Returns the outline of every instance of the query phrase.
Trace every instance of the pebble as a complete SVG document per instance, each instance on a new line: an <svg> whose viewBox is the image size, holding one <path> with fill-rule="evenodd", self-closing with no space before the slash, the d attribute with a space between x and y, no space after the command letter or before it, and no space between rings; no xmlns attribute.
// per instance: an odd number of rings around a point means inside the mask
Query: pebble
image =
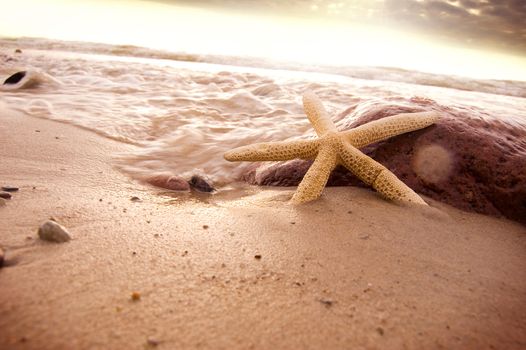
<svg viewBox="0 0 526 350"><path fill-rule="evenodd" d="M202 177L198 175L193 175L195 176L192 176L189 182L188 182L190 186L194 188L196 190L202 192L212 192L216 190Z"/></svg>
<svg viewBox="0 0 526 350"><path fill-rule="evenodd" d="M162 175L157 175L145 180L150 184L154 186L177 191L190 191L190 186L186 180L181 177L176 176Z"/></svg>
<svg viewBox="0 0 526 350"><path fill-rule="evenodd" d="M0 191L0 198L9 199L13 196L8 192L6 192L2 191L1 193Z"/></svg>
<svg viewBox="0 0 526 350"><path fill-rule="evenodd" d="M132 302L133 301L139 301L141 298L141 294L138 292L133 292L131 295Z"/></svg>
<svg viewBox="0 0 526 350"><path fill-rule="evenodd" d="M66 228L52 220L49 220L42 224L39 229L38 232L40 239L47 241L60 243L69 241L71 239L71 235L69 233Z"/></svg>
<svg viewBox="0 0 526 350"><path fill-rule="evenodd" d="M142 201L141 200L139 197L135 196L131 197L130 200L134 202L138 201Z"/></svg>
<svg viewBox="0 0 526 350"><path fill-rule="evenodd" d="M21 71L15 73L6 79L3 83L5 85L12 84L16 84L22 80L26 75L27 72L25 71Z"/></svg>
<svg viewBox="0 0 526 350"><path fill-rule="evenodd" d="M15 192L19 190L19 188L18 187L10 186L2 186L2 191L11 192Z"/></svg>
<svg viewBox="0 0 526 350"><path fill-rule="evenodd" d="M255 259L260 260L262 257L262 255L258 254L254 256Z"/></svg>
<svg viewBox="0 0 526 350"><path fill-rule="evenodd" d="M318 299L318 301L326 307L329 308L333 306L334 302L333 300L327 299L321 298L323 299Z"/></svg>
<svg viewBox="0 0 526 350"><path fill-rule="evenodd" d="M0 267L2 267L4 262L4 253L2 249L0 247Z"/></svg>
<svg viewBox="0 0 526 350"><path fill-rule="evenodd" d="M153 337L148 337L147 340L147 344L151 346L156 346L160 344L160 341L157 339Z"/></svg>

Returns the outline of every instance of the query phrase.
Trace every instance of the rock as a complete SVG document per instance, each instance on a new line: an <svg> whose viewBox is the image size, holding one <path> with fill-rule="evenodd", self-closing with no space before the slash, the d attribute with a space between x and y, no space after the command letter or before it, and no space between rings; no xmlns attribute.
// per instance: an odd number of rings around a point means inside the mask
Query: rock
<svg viewBox="0 0 526 350"><path fill-rule="evenodd" d="M171 190L178 191L190 191L190 186L186 180L181 177L169 175L157 175L146 179L146 182L154 186Z"/></svg>
<svg viewBox="0 0 526 350"><path fill-rule="evenodd" d="M374 109L355 120L349 118L349 123L342 130L352 128L383 117L399 113L434 110L442 113L443 117L437 124L424 129L405 134L365 147L362 151L387 167L416 192L463 210L511 219L526 224L526 124L516 119L508 120L503 116L489 116L485 113L463 107L444 107L430 99L412 98L412 107L402 106L387 106ZM267 164L252 164L241 178L253 184L280 186L296 186L301 180L312 162L303 160L290 161ZM364 185L343 167L338 167L330 176L328 186ZM346 113L352 112L357 106L349 108Z"/></svg>
<svg viewBox="0 0 526 350"><path fill-rule="evenodd" d="M202 192L212 192L216 190L202 177L198 175L193 175L195 176L192 176L189 182L189 185L196 190Z"/></svg>
<svg viewBox="0 0 526 350"><path fill-rule="evenodd" d="M0 192L0 198L6 199L10 199L12 196L9 192L5 192L4 191Z"/></svg>
<svg viewBox="0 0 526 350"><path fill-rule="evenodd" d="M3 265L4 261L4 250L3 252L2 248L0 248L0 269Z"/></svg>
<svg viewBox="0 0 526 350"><path fill-rule="evenodd" d="M41 239L47 241L60 243L69 241L71 239L71 235L69 233L66 228L52 220L49 220L39 227L38 234Z"/></svg>
<svg viewBox="0 0 526 350"><path fill-rule="evenodd" d="M1 187L2 191L11 192L15 192L19 190L19 188L18 187L10 186L3 186Z"/></svg>
<svg viewBox="0 0 526 350"><path fill-rule="evenodd" d="M3 84L6 85L13 84L13 85L18 83L19 82L26 76L27 72L25 71L22 71L15 73L6 79Z"/></svg>
<svg viewBox="0 0 526 350"><path fill-rule="evenodd" d="M15 49L15 53L19 54L23 52L22 51L21 49Z"/></svg>

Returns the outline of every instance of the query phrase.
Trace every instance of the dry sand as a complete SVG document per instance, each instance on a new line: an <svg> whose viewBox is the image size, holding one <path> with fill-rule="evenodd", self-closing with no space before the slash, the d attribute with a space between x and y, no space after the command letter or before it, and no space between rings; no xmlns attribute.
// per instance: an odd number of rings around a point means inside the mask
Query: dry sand
<svg viewBox="0 0 526 350"><path fill-rule="evenodd" d="M354 188L328 188L320 201L300 207L292 207L285 201L293 194L291 189L254 188L243 191L225 191L213 196L175 195L134 182L111 167L111 155L132 148L71 126L5 111L0 111L0 183L21 187L0 211L0 245L6 251L6 266L0 270L0 349L182 349L193 348L208 349L524 349L526 345L526 229L516 223L465 213L435 202L427 209L408 208L384 201L370 190ZM51 216L70 230L74 240L61 244L44 243L36 237L37 227ZM141 202L130 201L131 196L141 197ZM132 301L134 291L141 299Z"/></svg>

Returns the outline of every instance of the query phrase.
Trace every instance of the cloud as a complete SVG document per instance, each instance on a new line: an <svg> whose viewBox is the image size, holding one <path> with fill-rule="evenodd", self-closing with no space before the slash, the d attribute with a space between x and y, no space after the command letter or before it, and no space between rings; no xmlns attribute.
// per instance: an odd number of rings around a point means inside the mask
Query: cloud
<svg viewBox="0 0 526 350"><path fill-rule="evenodd" d="M526 54L526 0L291 0L287 1L275 0L152 0L166 3L202 7L210 7L230 11L251 12L321 18L344 21L355 23L360 22L370 24L389 24L393 26L401 26L413 31L426 34L469 47L486 47Z"/></svg>
<svg viewBox="0 0 526 350"><path fill-rule="evenodd" d="M386 0L386 15L396 22L411 28L438 35L442 38L456 41L466 45L491 47L507 51L526 53L526 0L468 0L446 1L430 0L426 1L408 0Z"/></svg>

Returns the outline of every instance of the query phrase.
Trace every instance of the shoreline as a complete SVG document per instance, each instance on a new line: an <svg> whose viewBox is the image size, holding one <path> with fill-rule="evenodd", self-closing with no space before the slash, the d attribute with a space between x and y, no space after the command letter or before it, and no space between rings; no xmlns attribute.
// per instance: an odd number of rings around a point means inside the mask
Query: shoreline
<svg viewBox="0 0 526 350"><path fill-rule="evenodd" d="M170 348L401 348L495 348L520 349L526 345L526 228L510 221L463 212L431 200L431 208L405 208L383 200L367 188L327 188L320 200L298 208L286 204L294 188L250 188L242 195L226 191L210 197L181 196L135 182L112 167L112 155L132 147L67 124L31 117L0 108L0 184L21 187L0 211L3 228L0 241L6 260L0 271L0 347L12 349ZM63 245L40 242L35 231L51 216L70 230L74 240ZM130 295L140 293L140 300L134 301ZM130 201L136 195L141 201Z"/></svg>

